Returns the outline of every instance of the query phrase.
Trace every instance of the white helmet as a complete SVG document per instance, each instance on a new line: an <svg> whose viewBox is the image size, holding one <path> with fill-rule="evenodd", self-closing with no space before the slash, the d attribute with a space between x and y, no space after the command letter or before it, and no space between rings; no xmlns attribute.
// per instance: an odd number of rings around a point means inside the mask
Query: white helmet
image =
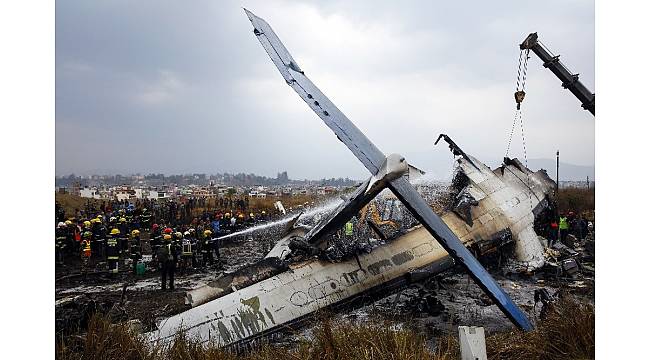
<svg viewBox="0 0 650 360"><path fill-rule="evenodd" d="M58 228L62 228L66 226L64 222L59 222L57 226Z"/></svg>

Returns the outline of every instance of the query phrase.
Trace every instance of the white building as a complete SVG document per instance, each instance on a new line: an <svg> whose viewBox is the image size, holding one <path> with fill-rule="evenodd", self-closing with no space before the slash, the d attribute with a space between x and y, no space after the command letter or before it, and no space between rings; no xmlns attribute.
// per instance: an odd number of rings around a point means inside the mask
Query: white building
<svg viewBox="0 0 650 360"><path fill-rule="evenodd" d="M100 199L101 197L97 189L95 188L90 188L84 187L86 188L80 189L80 196L86 198Z"/></svg>

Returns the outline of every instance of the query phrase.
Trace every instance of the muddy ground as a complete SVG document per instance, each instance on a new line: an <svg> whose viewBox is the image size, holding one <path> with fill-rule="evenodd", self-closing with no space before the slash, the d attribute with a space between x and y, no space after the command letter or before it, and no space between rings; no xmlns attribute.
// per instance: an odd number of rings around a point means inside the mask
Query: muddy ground
<svg viewBox="0 0 650 360"><path fill-rule="evenodd" d="M231 271L262 258L271 246L267 242L254 240L251 235L235 239L221 248L222 264L207 269L186 269L177 272L175 291L161 291L159 275L150 268L144 276L136 276L128 271L126 265L121 265L122 272L114 277L105 274L106 264L102 262L93 263L93 272L85 275L79 275L80 266L78 262L56 268L56 282L55 297L57 301L56 314L57 332L74 333L81 331L84 325L83 314L98 311L109 315L116 321L138 320L143 331L153 330L156 322L188 308L184 303L185 292L200 286L214 279L224 271ZM482 326L489 332L513 329L513 325L470 278L460 268L456 267L420 283L406 287L399 292L381 299L370 299L365 306L338 313L332 316L357 322L381 319L389 320L426 334L431 341L440 335L456 333L459 325ZM548 270L526 275L509 273L506 267L500 266L492 259L485 258L481 260L497 281L525 312L532 321L538 320L543 304L534 302L535 290L545 289L552 295L560 293L571 294L593 304L594 298L594 243L592 234L584 244L576 249L579 268L575 273L570 275ZM296 333L273 340L284 343L291 343L311 335L310 325Z"/></svg>

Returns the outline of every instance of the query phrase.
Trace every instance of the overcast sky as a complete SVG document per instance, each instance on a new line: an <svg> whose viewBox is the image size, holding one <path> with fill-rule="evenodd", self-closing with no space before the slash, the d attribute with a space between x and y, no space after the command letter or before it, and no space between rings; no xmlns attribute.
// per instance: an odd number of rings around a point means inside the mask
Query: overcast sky
<svg viewBox="0 0 650 360"><path fill-rule="evenodd" d="M298 96L288 87L252 32L252 27L241 7L245 7L269 22L309 78L385 153L400 152L412 164L445 179L451 170L451 154L443 146L433 147L433 142L440 132L450 135L464 150L493 165L504 156L514 115L513 95L517 73L518 45L530 32L537 31L541 39L594 93L594 1L499 1L495 2L409 1L334 1L312 2L280 1L63 1L56 1L56 174L127 173L252 172L270 177L285 169L291 178L367 177L367 171ZM528 159L552 158L559 148L564 162L580 165L594 165L594 119L531 52L523 111ZM520 132L516 132L510 154L523 158Z"/></svg>

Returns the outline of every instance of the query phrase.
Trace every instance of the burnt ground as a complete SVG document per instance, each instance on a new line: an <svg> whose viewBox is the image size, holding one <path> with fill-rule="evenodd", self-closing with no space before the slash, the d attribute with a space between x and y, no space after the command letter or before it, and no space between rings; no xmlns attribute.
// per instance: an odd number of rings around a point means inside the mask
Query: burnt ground
<svg viewBox="0 0 650 360"><path fill-rule="evenodd" d="M175 291L161 291L159 275L150 268L144 276L137 276L126 271L113 278L102 272L107 266L103 263L93 263L95 273L79 275L79 263L57 267L55 297L57 301L67 303L56 307L57 331L77 333L85 324L84 315L94 312L107 314L117 321L138 320L145 331L154 329L156 322L186 309L184 302L185 292L211 281L224 271L230 271L260 259L268 252L269 244L254 241L249 236L224 245L221 250L223 265L201 270L191 269L177 273ZM389 320L428 335L430 339L446 334L455 334L459 325L483 326L488 333L498 331L513 329L513 325L470 278L457 267L424 281L404 288L398 293L368 303L363 307L339 313L332 316L357 322L381 320ZM553 269L525 275L508 273L505 267L498 266L493 259L482 259L484 264L502 287L527 314L532 321L538 320L543 304L534 302L535 290L546 289L550 295L570 294L588 302L594 303L594 274L595 262L593 234L583 246L575 248L578 254L574 256L579 266L574 274L566 274ZM310 337L312 326L307 326L299 334L288 336L276 341L292 343L299 338Z"/></svg>

